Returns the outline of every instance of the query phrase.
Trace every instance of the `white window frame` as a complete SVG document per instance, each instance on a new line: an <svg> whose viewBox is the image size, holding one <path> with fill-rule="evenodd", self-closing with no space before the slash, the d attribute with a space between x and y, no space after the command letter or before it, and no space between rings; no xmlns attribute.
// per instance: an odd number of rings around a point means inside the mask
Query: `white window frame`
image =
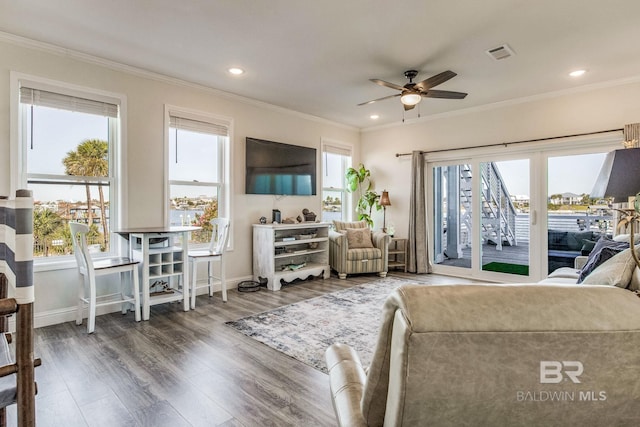
<svg viewBox="0 0 640 427"><path fill-rule="evenodd" d="M169 173L169 169L170 119L171 116L205 123L209 123L215 126L223 126L227 128L228 135L226 144L221 144L220 149L221 169L219 175L221 181L213 183L204 184L203 186L214 186L218 188L218 217L229 217L230 223L233 222L232 215L232 204L231 199L233 192L230 176L231 176L232 155L231 144L233 140L233 119L229 117L191 109L173 105L165 104L165 142L164 163L165 167L164 210L164 224L169 227L170 217L170 211L168 201L170 197L170 189L171 185L194 185L193 181L177 181L170 180ZM233 233L229 234L229 242L227 250L233 250ZM205 244L199 245L190 245L190 247L205 246Z"/></svg>
<svg viewBox="0 0 640 427"><path fill-rule="evenodd" d="M343 214L342 221L351 221L353 216L353 205L352 198L347 190L345 178L343 181L343 188L326 187L324 181L325 153L329 153L341 155L349 158L349 160L343 162L343 174L346 173L346 170L353 165L353 147L347 144L338 141L327 139L323 139L321 143L321 153L322 159L321 163L322 169L322 178L321 211L322 213L322 205L324 202L324 191L342 192L342 216Z"/></svg>
<svg viewBox="0 0 640 427"><path fill-rule="evenodd" d="M127 104L125 95L77 85L12 71L10 75L10 168L10 191L13 195L17 189L28 188L28 179L57 179L59 175L33 174L27 174L27 148L25 128L26 124L21 120L23 105L20 104L20 88L24 87L56 93L73 97L88 99L118 105L118 117L111 125L110 131L113 136L113 140L109 142L109 177L77 177L83 181L108 182L110 187L109 214L109 229L111 234L110 243L110 252L101 253L96 257L126 253L125 246L115 238L112 230L117 229L124 217L121 201L126 197L126 169L125 160L120 153L126 152L126 114ZM52 257L34 258L34 271L45 271L69 268L75 266L76 261L73 255Z"/></svg>

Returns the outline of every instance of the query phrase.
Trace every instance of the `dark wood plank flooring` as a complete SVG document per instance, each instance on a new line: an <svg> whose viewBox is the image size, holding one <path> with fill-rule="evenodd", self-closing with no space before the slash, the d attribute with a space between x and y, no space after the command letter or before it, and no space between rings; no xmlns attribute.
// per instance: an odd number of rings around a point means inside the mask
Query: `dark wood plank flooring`
<svg viewBox="0 0 640 427"><path fill-rule="evenodd" d="M219 294L198 297L196 310L183 312L179 303L164 304L152 307L150 321L135 323L132 312L126 315L115 313L97 317L95 334L86 335L86 324L77 326L72 322L37 329L35 335L36 356L41 357L43 365L35 370L39 390L36 402L38 426L47 426L331 426L336 424L329 394L328 376L225 326L225 322L338 290L380 279L375 275L360 275L341 280L334 276L325 280L313 280L287 286L280 292L263 290L253 293L240 293L231 289L227 303L222 302ZM414 275L392 272L391 276L427 283L467 283L467 280L435 275ZM8 409L9 425L16 425L16 412L14 405Z"/></svg>

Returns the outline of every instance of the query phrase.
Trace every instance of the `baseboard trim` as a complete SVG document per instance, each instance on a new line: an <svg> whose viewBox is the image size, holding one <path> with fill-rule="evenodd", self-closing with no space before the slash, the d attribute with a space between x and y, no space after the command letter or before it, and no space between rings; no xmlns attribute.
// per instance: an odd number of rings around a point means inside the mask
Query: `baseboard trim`
<svg viewBox="0 0 640 427"><path fill-rule="evenodd" d="M69 322L75 322L76 314L76 306L63 308L36 313L34 315L34 327L39 328ZM234 289L240 281L253 280L253 276L246 276L241 278L236 278L227 280L227 289ZM97 307L97 316L121 311L115 306L109 306L107 307ZM15 320L11 316L9 323L9 331L15 331ZM197 295L207 294L208 290L204 288L197 289ZM214 284L214 292L221 292L221 288L220 284ZM206 284L206 279L198 280L198 285L202 285ZM86 318L86 312L83 317Z"/></svg>

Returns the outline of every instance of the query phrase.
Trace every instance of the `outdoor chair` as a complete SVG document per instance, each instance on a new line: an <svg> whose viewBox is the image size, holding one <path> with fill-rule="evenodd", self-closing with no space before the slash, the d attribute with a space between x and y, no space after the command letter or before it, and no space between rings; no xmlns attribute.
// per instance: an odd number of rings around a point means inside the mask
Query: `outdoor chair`
<svg viewBox="0 0 640 427"><path fill-rule="evenodd" d="M213 296L213 285L215 280L219 281L221 286L223 303L227 301L227 289L226 285L224 257L229 235L229 218L217 218L210 221L213 227L211 241L207 250L190 250L188 253L188 258L191 268L190 274L191 278L190 294L191 300L190 305L193 310L195 307L197 289L207 287L209 296ZM203 285L197 286L197 265L202 262L207 262L207 283ZM219 263L219 275L214 277L213 270L213 262Z"/></svg>
<svg viewBox="0 0 640 427"><path fill-rule="evenodd" d="M87 333L93 333L95 329L96 308L99 307L120 304L123 314L126 314L129 305L133 306L136 321L141 321L139 280L138 273L138 261L123 257L101 258L93 261L87 243L87 235L90 226L80 223L70 222L73 250L76 260L79 274L84 278L79 283L76 325L82 325L84 308L88 307L87 324ZM120 272L120 280L118 280L119 292L97 296L97 277L103 276ZM124 273L129 273L132 285L131 294L125 294L125 282L122 277Z"/></svg>

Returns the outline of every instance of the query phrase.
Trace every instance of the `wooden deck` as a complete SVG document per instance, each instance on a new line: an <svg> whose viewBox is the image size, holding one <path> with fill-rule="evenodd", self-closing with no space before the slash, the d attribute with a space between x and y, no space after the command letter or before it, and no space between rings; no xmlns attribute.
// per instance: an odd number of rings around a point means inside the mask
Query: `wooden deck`
<svg viewBox="0 0 640 427"><path fill-rule="evenodd" d="M502 250L498 250L496 245L482 244L482 264L485 265L489 263L494 262L525 265L529 265L529 247L528 243L520 243L516 246L509 246L503 245ZM471 247L463 249L463 257L456 259L445 259L440 265L454 266L461 267L471 268Z"/></svg>

